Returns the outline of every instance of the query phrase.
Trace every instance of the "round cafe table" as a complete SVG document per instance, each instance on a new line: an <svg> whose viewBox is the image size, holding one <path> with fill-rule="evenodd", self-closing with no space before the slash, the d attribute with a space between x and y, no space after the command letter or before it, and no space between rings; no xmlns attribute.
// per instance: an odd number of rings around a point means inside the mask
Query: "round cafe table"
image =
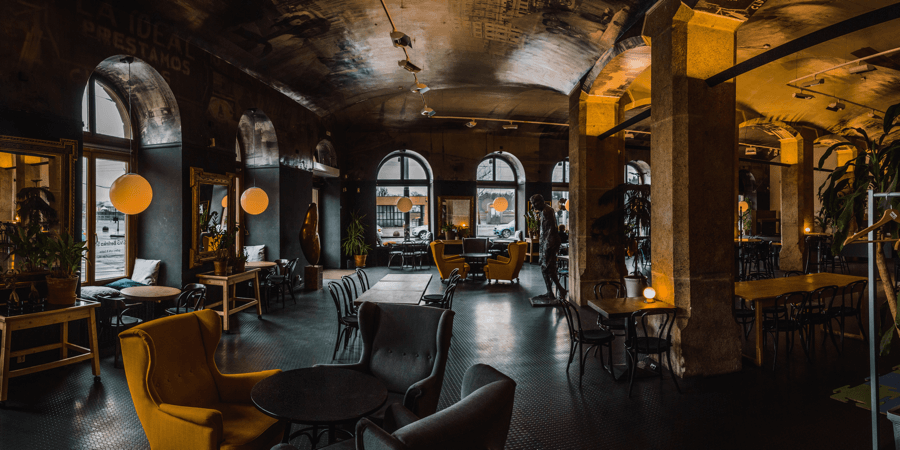
<svg viewBox="0 0 900 450"><path fill-rule="evenodd" d="M136 286L122 289L119 293L128 300L134 301L145 302L151 306L147 306L144 318L146 320L152 319L156 317L158 312L153 309L160 306L152 307L152 302L158 303L164 301L171 300L177 297L182 291L176 288L164 286Z"/></svg>
<svg viewBox="0 0 900 450"><path fill-rule="evenodd" d="M318 443L318 426L325 426L328 430L328 443L334 443L335 425L354 422L377 411L387 400L387 389L381 381L374 377L357 371L333 367L314 367L285 371L264 379L255 385L251 391L251 400L258 409L265 414L285 422L286 428L283 442L287 443L297 436L306 435L310 440L314 449ZM293 423L312 425L291 434L291 427Z"/></svg>
<svg viewBox="0 0 900 450"><path fill-rule="evenodd" d="M493 256L491 253L463 253L459 256L461 256L468 262L469 262L472 269L473 276L479 274L484 274L484 267L486 264L487 259Z"/></svg>

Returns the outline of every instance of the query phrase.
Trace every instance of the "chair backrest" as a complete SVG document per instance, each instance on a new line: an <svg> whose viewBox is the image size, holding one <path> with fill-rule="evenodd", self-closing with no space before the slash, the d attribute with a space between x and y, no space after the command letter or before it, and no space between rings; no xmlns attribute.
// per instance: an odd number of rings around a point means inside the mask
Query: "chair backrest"
<svg viewBox="0 0 900 450"><path fill-rule="evenodd" d="M827 286L816 289L808 294L806 304L807 309L811 307L824 308L831 308L833 305L836 297L841 290L838 286Z"/></svg>
<svg viewBox="0 0 900 450"><path fill-rule="evenodd" d="M369 431L371 422L361 421L358 427L357 440L366 448L421 450L475 449L494 450L502 450L507 440L514 403L516 385L515 381L488 365L476 364L467 370L462 381L460 401L428 417L423 418L397 430L390 436Z"/></svg>
<svg viewBox="0 0 900 450"><path fill-rule="evenodd" d="M573 342L581 337L582 333L582 329L580 319L580 315L576 307L566 299L559 299L558 306L563 313L564 314L568 329L570 338Z"/></svg>
<svg viewBox="0 0 900 450"><path fill-rule="evenodd" d="M359 295L356 284L352 275L345 275L341 277L341 281L344 286L345 291L348 297L349 296L351 301L356 299Z"/></svg>
<svg viewBox="0 0 900 450"><path fill-rule="evenodd" d="M359 279L362 292L366 292L371 286L368 279L367 274L361 268L357 268L356 271Z"/></svg>
<svg viewBox="0 0 900 450"><path fill-rule="evenodd" d="M358 316L359 328L363 343L360 364L368 369L369 373L382 381L390 392L404 394L415 383L431 376L435 378L436 386L442 385L452 331L454 312L449 310L411 305L365 302L360 306ZM414 412L421 417L433 414L437 407L440 389L432 389L417 401L421 409Z"/></svg>
<svg viewBox="0 0 900 450"><path fill-rule="evenodd" d="M623 284L617 281L604 281L596 284L593 288L594 297L595 299L608 298L624 298L626 290Z"/></svg>
<svg viewBox="0 0 900 450"><path fill-rule="evenodd" d="M415 256L416 246L414 243L406 241L400 244L400 250L402 251L402 255L407 256Z"/></svg>
<svg viewBox="0 0 900 450"><path fill-rule="evenodd" d="M343 323L343 316L348 315L350 310L346 307L347 303L346 298L345 289L342 283L335 281L329 283L328 286L329 292L332 298L336 308L337 316L339 322Z"/></svg>
<svg viewBox="0 0 900 450"><path fill-rule="evenodd" d="M807 299L810 293L803 291L795 291L782 294L776 297L774 306L766 308L763 311L766 319L774 321L776 328L784 321L798 321L799 313L803 306L807 304Z"/></svg>
<svg viewBox="0 0 900 450"><path fill-rule="evenodd" d="M463 238L463 253L486 253L488 246L488 238Z"/></svg>
<svg viewBox="0 0 900 450"><path fill-rule="evenodd" d="M434 234L430 231L426 233L425 239L424 239L426 243L429 243L434 240Z"/></svg>
<svg viewBox="0 0 900 450"><path fill-rule="evenodd" d="M834 306L841 306L850 307L858 309L861 307L861 303L866 294L867 280L861 280L849 284L843 288L841 298L840 303Z"/></svg>
<svg viewBox="0 0 900 450"><path fill-rule="evenodd" d="M804 276L807 274L802 271L787 271L783 273L783 277L798 276Z"/></svg>
<svg viewBox="0 0 900 450"><path fill-rule="evenodd" d="M675 317L676 310L672 308L660 308L656 309L647 309L636 311L631 314L630 318L626 323L626 347L633 347L635 343L643 341L648 345L637 346L641 353L661 353L666 352L671 344L671 332Z"/></svg>
<svg viewBox="0 0 900 450"><path fill-rule="evenodd" d="M442 307L449 310L452 310L453 299L458 283L459 275L455 275L456 278L451 280L450 284L444 292L442 303Z"/></svg>
<svg viewBox="0 0 900 450"><path fill-rule="evenodd" d="M286 266L284 270L284 275L286 275L290 277L292 277L297 265L299 261L299 258L294 258L289 261Z"/></svg>
<svg viewBox="0 0 900 450"><path fill-rule="evenodd" d="M459 268L454 268L450 273L448 277L448 278L450 281L450 283L452 283L454 279L455 276L458 281L459 275L458 276L459 270Z"/></svg>
<svg viewBox="0 0 900 450"><path fill-rule="evenodd" d="M191 310L198 310L203 309L206 297L207 288L205 285L197 283L192 283L184 286L181 293L176 299L175 302L176 313L187 312Z"/></svg>
<svg viewBox="0 0 900 450"><path fill-rule="evenodd" d="M274 261L277 265L276 267L278 268L277 275L283 275L287 273L287 267L290 262L290 260L286 259L278 259Z"/></svg>

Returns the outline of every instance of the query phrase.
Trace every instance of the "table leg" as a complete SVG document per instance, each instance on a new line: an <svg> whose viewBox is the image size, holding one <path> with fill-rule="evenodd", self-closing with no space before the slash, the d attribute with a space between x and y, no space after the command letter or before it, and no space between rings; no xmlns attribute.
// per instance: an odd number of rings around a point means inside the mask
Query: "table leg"
<svg viewBox="0 0 900 450"><path fill-rule="evenodd" d="M259 287L259 273L258 271L254 273L254 277L255 277L253 282L255 297L257 301L257 306L258 318L261 319L262 313L262 307L260 294Z"/></svg>
<svg viewBox="0 0 900 450"><path fill-rule="evenodd" d="M5 324L0 323L0 327L2 327L2 347L0 347L0 406L5 407L5 403L7 399L8 389L9 369L11 346L11 332Z"/></svg>
<svg viewBox="0 0 900 450"><path fill-rule="evenodd" d="M286 422L285 425L285 429L283 438L282 443L289 443L290 440L291 428L292 425L291 422Z"/></svg>
<svg viewBox="0 0 900 450"><path fill-rule="evenodd" d="M230 332L229 331L229 324L230 320L229 309L229 305L231 300L229 296L230 292L229 286L227 284L223 286L223 328L226 333Z"/></svg>
<svg viewBox="0 0 900 450"><path fill-rule="evenodd" d="M335 425L331 424L329 425L328 426L328 444L330 445L334 443L335 441L334 437L335 431Z"/></svg>
<svg viewBox="0 0 900 450"><path fill-rule="evenodd" d="M764 357L763 338L763 314L762 316L763 307L758 301L755 306L755 327L756 349L755 362L757 366L762 366Z"/></svg>
<svg viewBox="0 0 900 450"><path fill-rule="evenodd" d="M98 335L96 327L96 308L90 308L90 315L88 319L89 343L89 348L91 349L92 357L92 372L95 377L95 381L99 381L101 372L100 369L100 358L98 340ZM114 336L114 339L118 339L118 336Z"/></svg>
<svg viewBox="0 0 900 450"><path fill-rule="evenodd" d="M68 350L67 346L68 342L68 322L61 322L60 325L60 334L61 332L60 340L61 344L60 353L60 359L64 359L68 357Z"/></svg>

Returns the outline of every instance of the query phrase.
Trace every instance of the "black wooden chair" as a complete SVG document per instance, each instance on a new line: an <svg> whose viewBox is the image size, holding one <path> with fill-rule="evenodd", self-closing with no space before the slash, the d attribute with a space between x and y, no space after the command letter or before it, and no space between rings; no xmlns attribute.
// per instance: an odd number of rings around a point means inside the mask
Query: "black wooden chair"
<svg viewBox="0 0 900 450"><path fill-rule="evenodd" d="M360 267L356 269L357 276L359 280L362 292L366 292L367 290L371 288L367 275Z"/></svg>
<svg viewBox="0 0 900 450"><path fill-rule="evenodd" d="M625 297L626 290L623 284L617 281L605 281L596 284L593 289L595 299L608 298L621 298ZM626 319L606 319L602 315L598 315L597 324L603 328L607 329L617 336L625 336L626 324L625 326Z"/></svg>
<svg viewBox="0 0 900 450"><path fill-rule="evenodd" d="M863 327L861 316L861 303L867 291L867 280L860 280L845 286L840 297L836 297L834 303L825 311L829 318L838 322L841 335L840 347L843 351L843 346L845 331L845 319L848 317L855 317L858 325L859 330L865 342L869 342Z"/></svg>
<svg viewBox="0 0 900 450"><path fill-rule="evenodd" d="M347 294L342 283L336 282L331 282L327 285L335 306L337 314L338 331L334 348L332 360L335 359L336 353L342 337L344 337L344 349L348 345L351 335L359 330L358 318L354 310L348 308Z"/></svg>
<svg viewBox="0 0 900 450"><path fill-rule="evenodd" d="M403 257L403 252L406 244L400 243L389 243L388 246L389 257L387 267L389 268L391 267L391 263L394 258L399 256L401 259L401 270L404 264Z"/></svg>
<svg viewBox="0 0 900 450"><path fill-rule="evenodd" d="M663 377L662 355L665 354L672 379L677 391L681 393L671 362L671 329L674 324L676 311L673 307L662 309L650 309L635 311L626 323L626 336L625 347L629 360L630 371L629 378L629 398L630 398L633 386L633 382L639 355L643 354L650 355L655 354L659 358L658 371L661 378ZM650 323L650 317L656 317L655 323Z"/></svg>
<svg viewBox="0 0 900 450"><path fill-rule="evenodd" d="M424 304L428 306L435 306L440 307L445 299L445 294L448 289L458 283L460 278L458 268L454 268L450 273L448 277L448 286L445 288L444 293L438 294L424 294L420 300L419 304Z"/></svg>
<svg viewBox="0 0 900 450"><path fill-rule="evenodd" d="M103 327L100 334L106 331L110 334L114 342L114 367L118 368L118 358L121 351L118 335L121 332L143 323L141 318L131 316L126 314L135 307L142 306L140 302L128 304L125 298L119 294L98 294L94 297L101 303L101 307L106 311Z"/></svg>
<svg viewBox="0 0 900 450"><path fill-rule="evenodd" d="M794 271L787 271L783 272L783 277L800 276L804 276L807 274L805 273L806 272L793 270Z"/></svg>
<svg viewBox="0 0 900 450"><path fill-rule="evenodd" d="M800 307L791 307L791 305L802 305L806 300L808 293L800 290L783 294L776 297L774 306L763 308L763 345L767 345L768 335L772 334L774 338L773 371L777 369L777 359L779 343L779 336L783 333L787 334L787 350L789 356L793 347L794 333L802 330L803 326L797 318ZM806 345L802 342L804 338L802 332L800 333L802 348L807 351Z"/></svg>
<svg viewBox="0 0 900 450"><path fill-rule="evenodd" d="M837 296L840 289L838 286L827 286L816 289L808 294L805 302L799 306L799 311L797 311L797 319L804 328L800 331L806 334L806 354L809 359L815 339L815 326L820 325L824 328L823 337L823 347L828 336L831 336L834 345L836 349L840 350L831 326L831 318L827 315L827 310L833 307L834 301Z"/></svg>
<svg viewBox="0 0 900 450"><path fill-rule="evenodd" d="M205 285L197 283L191 283L183 287L182 291L174 301L174 307L168 308L164 311L168 315L174 315L196 311L204 309L207 289Z"/></svg>
<svg viewBox="0 0 900 450"><path fill-rule="evenodd" d="M341 277L341 283L342 283L351 303L357 298L361 292L357 287L353 275L345 275ZM353 308L354 313L356 308Z"/></svg>
<svg viewBox="0 0 900 450"><path fill-rule="evenodd" d="M734 296L732 303L732 315L736 322L741 325L744 333L745 339L749 337L750 332L751 332L755 322L755 311L753 305L748 303L742 298L738 296Z"/></svg>
<svg viewBox="0 0 900 450"><path fill-rule="evenodd" d="M444 292L444 297L442 301L439 306L444 309L452 310L454 294L458 286L459 275L456 275L456 282L450 284Z"/></svg>
<svg viewBox="0 0 900 450"><path fill-rule="evenodd" d="M567 366L567 372L570 367L577 350L579 359L579 385L581 385L584 372L584 365L591 350L600 351L600 360L602 365L603 355L602 347L606 346L609 353L608 360L608 370L612 373L612 351L611 344L614 339L614 335L610 331L602 329L597 329L585 330L582 325L578 308L566 299L559 299L558 307L560 308L565 316L570 338L570 354ZM588 345L587 353L583 351L583 345Z"/></svg>

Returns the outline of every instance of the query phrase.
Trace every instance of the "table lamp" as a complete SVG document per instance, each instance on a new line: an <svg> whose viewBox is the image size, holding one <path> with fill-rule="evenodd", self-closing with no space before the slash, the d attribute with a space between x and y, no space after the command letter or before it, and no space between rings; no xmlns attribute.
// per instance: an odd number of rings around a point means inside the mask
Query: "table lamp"
<svg viewBox="0 0 900 450"><path fill-rule="evenodd" d="M650 287L648 287L643 290L643 294L646 303L651 303L655 302L655 297L656 293L654 288Z"/></svg>

